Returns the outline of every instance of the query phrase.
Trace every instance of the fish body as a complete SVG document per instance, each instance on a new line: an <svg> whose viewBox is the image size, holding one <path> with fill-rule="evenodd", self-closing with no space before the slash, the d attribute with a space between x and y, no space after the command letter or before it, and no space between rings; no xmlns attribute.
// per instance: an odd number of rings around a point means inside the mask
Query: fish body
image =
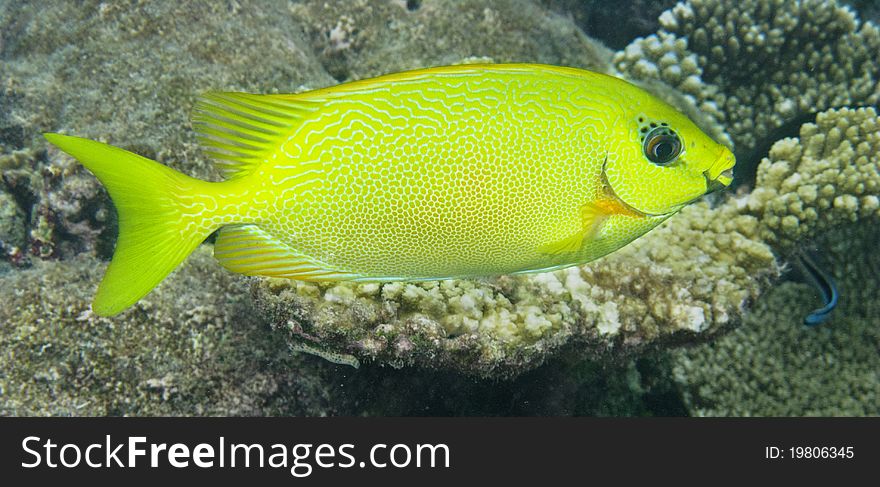
<svg viewBox="0 0 880 487"><path fill-rule="evenodd" d="M120 149L78 138L47 133L49 141L76 157L105 183L121 217L118 247L92 308L99 314L113 314L134 303L176 267L207 235L220 228L214 254L222 265L238 273L312 280L415 280L494 275L552 269L591 261L626 245L714 187L729 185L734 159L729 150L711 140L679 112L640 89L614 77L570 68L524 64L451 66L394 74L294 95L207 94L195 108L194 123L202 142L228 179L217 183L202 182Z"/></svg>
<svg viewBox="0 0 880 487"><path fill-rule="evenodd" d="M810 255L809 251L805 249L797 253L794 260L800 269L802 274L810 281L819 292L823 302L823 306L812 311L804 317L803 322L805 326L811 327L827 322L838 305L840 296L836 283L833 277L819 266Z"/></svg>

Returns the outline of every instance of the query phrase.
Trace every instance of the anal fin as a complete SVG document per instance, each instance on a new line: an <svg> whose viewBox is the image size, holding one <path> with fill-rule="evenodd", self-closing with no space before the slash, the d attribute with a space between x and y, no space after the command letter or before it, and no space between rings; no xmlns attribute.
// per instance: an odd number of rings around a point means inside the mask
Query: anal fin
<svg viewBox="0 0 880 487"><path fill-rule="evenodd" d="M275 277L314 281L355 280L359 275L333 269L318 261L300 253L268 234L256 225L234 225L222 228L214 247L214 256L222 265L231 271L245 275Z"/></svg>

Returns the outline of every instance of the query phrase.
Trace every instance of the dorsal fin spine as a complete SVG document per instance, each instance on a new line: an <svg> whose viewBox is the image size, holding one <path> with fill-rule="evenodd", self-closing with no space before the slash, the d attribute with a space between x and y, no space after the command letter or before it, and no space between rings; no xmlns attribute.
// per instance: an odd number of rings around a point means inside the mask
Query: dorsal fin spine
<svg viewBox="0 0 880 487"><path fill-rule="evenodd" d="M209 122L195 117L194 122L198 125L197 129L202 133L225 139L232 135L240 138L244 138L256 142L266 143L270 142L262 136L274 136L279 134L276 132L270 131L257 127L252 127L238 123L231 123L225 119L216 117ZM210 126L222 127L227 131L214 129Z"/></svg>
<svg viewBox="0 0 880 487"><path fill-rule="evenodd" d="M313 100L300 100L294 95L255 95L243 93L206 93L196 105L193 117L193 125L199 134L198 139L208 155L215 159L217 166L227 178L241 177L252 172L271 157L286 139L309 113L316 110L321 104Z"/></svg>

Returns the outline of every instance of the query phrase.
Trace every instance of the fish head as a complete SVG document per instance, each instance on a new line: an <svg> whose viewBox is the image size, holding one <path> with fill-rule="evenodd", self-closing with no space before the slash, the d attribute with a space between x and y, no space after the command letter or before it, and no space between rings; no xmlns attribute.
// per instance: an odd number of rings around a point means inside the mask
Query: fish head
<svg viewBox="0 0 880 487"><path fill-rule="evenodd" d="M658 216L674 213L687 204L707 193L727 187L733 179L734 154L726 147L716 142L681 112L646 93L633 96L633 105L623 110L623 114L614 128L616 135L609 147L602 174L607 188L630 207L646 215Z"/></svg>

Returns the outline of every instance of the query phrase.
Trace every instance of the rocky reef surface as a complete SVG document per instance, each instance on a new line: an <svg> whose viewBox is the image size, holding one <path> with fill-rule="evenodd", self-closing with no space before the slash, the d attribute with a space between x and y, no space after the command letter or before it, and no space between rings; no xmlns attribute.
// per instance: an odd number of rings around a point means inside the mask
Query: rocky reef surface
<svg viewBox="0 0 880 487"><path fill-rule="evenodd" d="M688 411L695 415L720 416L770 415L775 416L809 415L822 416L880 414L880 341L878 289L880 277L880 257L875 250L880 234L876 227L847 225L839 228L815 241L814 245L821 250L822 261L833 272L841 293L841 303L828 326L807 328L801 323L807 312L821 306L814 289L799 282L789 281L769 290L745 319L742 327L711 343L702 346L673 351L673 376Z"/></svg>
<svg viewBox="0 0 880 487"><path fill-rule="evenodd" d="M122 8L108 2L59 3L51 9L11 1L0 5L0 303L0 414L309 414L878 414L876 297L880 292L876 262L855 268L878 236L861 230L878 222L880 121L869 105L878 100L877 27L835 2L781 0L741 2L691 0L628 23L624 41L598 28L614 2L430 0L421 1L330 1L207 3L148 2ZM623 250L588 265L540 275L408 284L321 284L246 278L226 273L210 259L207 245L137 306L113 319L95 317L88 304L116 237L115 213L104 190L87 171L45 144L39 133L58 130L111 142L203 179L218 177L196 145L187 117L197 95L208 90L293 92L410 68L475 60L569 65L623 75L675 104L735 149L750 177L737 191L697 203ZM833 256L826 260L848 297L864 296L844 306L827 325L806 331L793 319L811 308L809 293L794 281L774 287L794 251L818 243ZM834 366L808 369L816 356ZM786 67L767 72L770 58ZM601 36L616 53L588 35ZM754 399L766 387L778 392Z"/></svg>

